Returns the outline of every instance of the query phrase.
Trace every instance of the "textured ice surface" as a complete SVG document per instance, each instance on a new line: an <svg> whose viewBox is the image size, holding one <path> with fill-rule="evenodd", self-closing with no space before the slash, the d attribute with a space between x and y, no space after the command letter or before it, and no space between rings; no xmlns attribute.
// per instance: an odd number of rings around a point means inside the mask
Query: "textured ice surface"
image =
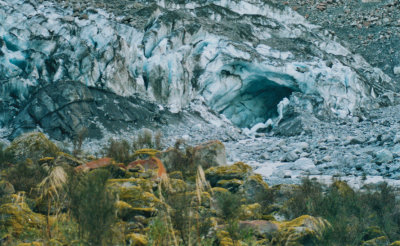
<svg viewBox="0 0 400 246"><path fill-rule="evenodd" d="M345 48L289 8L277 9L262 1L253 0L239 1L220 0L210 1L196 1L186 4L177 4L173 1L157 1L158 8L143 1L134 14L131 21L124 22L124 16L116 17L102 10L87 9L78 15L71 10L46 1L42 2L17 0L2 0L0 6L0 127L12 125L15 118L37 88L53 83L70 80L125 96L137 96L165 105L173 112L179 112L195 98L202 97L207 105L217 112L223 114L238 126L250 128L258 123L265 123L267 119L279 116L275 106L294 91L322 98L324 106L335 114L343 117L358 113L360 109L374 107L370 100L392 88L392 81L378 69L374 69L359 56L354 56Z"/></svg>

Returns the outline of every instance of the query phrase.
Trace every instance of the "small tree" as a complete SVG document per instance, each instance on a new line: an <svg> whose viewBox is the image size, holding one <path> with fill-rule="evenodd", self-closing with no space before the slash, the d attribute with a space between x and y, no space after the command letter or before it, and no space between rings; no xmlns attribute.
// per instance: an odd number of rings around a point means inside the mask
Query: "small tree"
<svg viewBox="0 0 400 246"><path fill-rule="evenodd" d="M106 186L106 183L111 174L107 170L97 169L85 175L71 175L68 187L68 194L70 202L70 211L77 221L79 225L80 237L86 239L90 245L106 245L106 239L109 235L111 225L115 222L115 214L116 209L115 205L116 197Z"/></svg>

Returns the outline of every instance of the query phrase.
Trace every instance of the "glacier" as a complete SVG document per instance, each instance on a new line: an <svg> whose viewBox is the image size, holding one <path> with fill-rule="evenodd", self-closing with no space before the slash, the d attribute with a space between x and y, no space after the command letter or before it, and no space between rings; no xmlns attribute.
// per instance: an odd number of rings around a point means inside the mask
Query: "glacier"
<svg viewBox="0 0 400 246"><path fill-rule="evenodd" d="M38 112L46 111L47 119L60 122L59 110L73 103L78 103L88 97L76 92L66 95L67 100L58 103L49 87L56 90L58 84L69 87L64 83L78 83L98 92L90 94L95 96L100 92L116 94L112 98L138 98L166 108L170 113L178 113L190 106L193 100L201 100L212 110L223 115L238 127L251 128L272 119L278 122L282 116L276 108L282 100L291 100L292 93L318 98L321 105L327 112L339 117L356 116L369 109L379 107L374 99L396 89L394 82L380 70L371 66L359 55L353 54L336 40L333 34L307 22L304 18L289 8L279 8L260 0L201 0L184 3L167 0L151 2L141 1L126 7L133 13L128 17L98 8L76 9L50 1L0 0L0 128L9 127L19 132L39 127L61 135L79 128L86 124L78 110L69 111L76 114L76 119L68 121L71 126L48 124ZM90 106L91 110L82 110L93 115L94 106ZM127 116L126 123L131 123L132 119ZM51 99L41 100L38 95ZM304 109L313 112L312 106ZM34 100L42 102L33 106ZM102 108L101 102L97 101L98 107Z"/></svg>

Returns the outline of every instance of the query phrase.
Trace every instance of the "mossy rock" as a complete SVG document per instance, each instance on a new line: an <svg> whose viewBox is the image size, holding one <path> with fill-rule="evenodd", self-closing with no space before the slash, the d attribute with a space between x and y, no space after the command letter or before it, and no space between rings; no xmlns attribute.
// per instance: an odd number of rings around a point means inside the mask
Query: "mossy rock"
<svg viewBox="0 0 400 246"><path fill-rule="evenodd" d="M126 241L130 243L127 245L136 246L144 246L148 245L148 241L146 236L141 234L135 233L131 233L126 236Z"/></svg>
<svg viewBox="0 0 400 246"><path fill-rule="evenodd" d="M132 207L124 211L126 213L128 212L130 218L136 215L142 215L147 217L152 216L156 213L156 207L163 203L151 192L145 191L139 186L129 186L129 187L117 185L110 186L117 194L120 200L120 201L124 202Z"/></svg>
<svg viewBox="0 0 400 246"><path fill-rule="evenodd" d="M252 170L250 166L246 164L241 162L238 162L234 164L229 166L224 166L212 167L206 170L205 173L207 179L210 182L211 186L215 187L220 180L230 180L234 179L243 180L251 174Z"/></svg>
<svg viewBox="0 0 400 246"><path fill-rule="evenodd" d="M216 232L216 236L218 240L220 246L234 246L233 241L230 237L229 233L228 232L223 230L220 230Z"/></svg>
<svg viewBox="0 0 400 246"><path fill-rule="evenodd" d="M215 196L220 194L229 192L230 191L226 189L221 187L215 187L211 188L211 191L213 194Z"/></svg>
<svg viewBox="0 0 400 246"><path fill-rule="evenodd" d="M178 179L183 180L183 175L181 171L175 171L170 173L169 174L169 178Z"/></svg>
<svg viewBox="0 0 400 246"><path fill-rule="evenodd" d="M225 165L227 164L225 147L222 142L215 140L214 141L210 141L199 145L193 148L192 151L192 162L194 167L200 166L205 169L215 166L220 166Z"/></svg>
<svg viewBox="0 0 400 246"><path fill-rule="evenodd" d="M63 152L59 152L57 153L57 157L55 160L55 165L66 165L70 166L75 167L82 165L86 164L85 163L84 161L77 158L73 156Z"/></svg>
<svg viewBox="0 0 400 246"><path fill-rule="evenodd" d="M364 241L362 244L362 246L385 246L389 244L389 239L385 236L381 236L367 241Z"/></svg>
<svg viewBox="0 0 400 246"><path fill-rule="evenodd" d="M38 132L34 132L28 133L22 135L17 138L7 147L5 151L11 153L16 162L24 161L28 158L34 160L32 161L37 161L42 158L47 157L56 157L57 153L60 152L59 148L52 142L42 133Z"/></svg>
<svg viewBox="0 0 400 246"><path fill-rule="evenodd" d="M184 181L180 179L176 179L170 178L169 180L168 178L168 183L163 182L162 185L162 190L167 191L173 193L180 193L184 192L188 190L188 184Z"/></svg>
<svg viewBox="0 0 400 246"><path fill-rule="evenodd" d="M241 213L240 214L239 219L244 220L249 220L260 219L261 217L261 206L259 203L255 203L253 204L248 204L242 205L240 209Z"/></svg>
<svg viewBox="0 0 400 246"><path fill-rule="evenodd" d="M379 227L375 226L370 226L372 227L368 227L364 233L363 240L363 241L367 241L373 239L383 236L385 236L385 234Z"/></svg>
<svg viewBox="0 0 400 246"><path fill-rule="evenodd" d="M133 155L134 157L139 156L147 156L151 157L156 156L156 154L160 152L159 150L151 149L142 149L135 151L135 153Z"/></svg>
<svg viewBox="0 0 400 246"><path fill-rule="evenodd" d="M341 196L345 197L348 196L352 196L354 195L354 191L347 183L343 181L338 181L338 180L334 182L333 181L332 187L336 188Z"/></svg>
<svg viewBox="0 0 400 246"><path fill-rule="evenodd" d="M45 224L45 216L32 212L28 205L23 202L19 203L7 203L0 206L0 223L1 225L5 226L6 230L13 234L13 236L17 236L17 237L23 233L25 234L29 232L34 234L37 233L38 235Z"/></svg>
<svg viewBox="0 0 400 246"><path fill-rule="evenodd" d="M20 243L16 245L18 246L44 246L44 243L42 242L31 242L29 243Z"/></svg>
<svg viewBox="0 0 400 246"><path fill-rule="evenodd" d="M241 189L245 195L246 198L251 201L254 201L257 196L262 196L262 195L267 193L269 189L269 185L265 182L260 174L254 174L250 176L246 178L246 179L241 187Z"/></svg>
<svg viewBox="0 0 400 246"><path fill-rule="evenodd" d="M243 181L238 179L233 179L229 180L219 180L216 185L217 187L221 187L226 189L234 193L238 191L240 186L243 184Z"/></svg>
<svg viewBox="0 0 400 246"><path fill-rule="evenodd" d="M15 193L15 191L14 187L10 182L3 180L1 180L0 183L0 197L2 196L9 195Z"/></svg>
<svg viewBox="0 0 400 246"><path fill-rule="evenodd" d="M140 178L130 178L126 179L110 179L109 178L108 183L112 188L112 186L127 187L140 187L143 191L152 192L156 184L152 180L148 179Z"/></svg>
<svg viewBox="0 0 400 246"><path fill-rule="evenodd" d="M272 239L272 245L291 245L295 246L306 245L318 245L317 242L321 240L325 231L332 226L330 224L327 220L319 217L314 217L307 215L303 215L291 221L279 222L272 222L278 225L279 230L275 233Z"/></svg>
<svg viewBox="0 0 400 246"><path fill-rule="evenodd" d="M395 241L393 242L388 246L400 246L400 241Z"/></svg>

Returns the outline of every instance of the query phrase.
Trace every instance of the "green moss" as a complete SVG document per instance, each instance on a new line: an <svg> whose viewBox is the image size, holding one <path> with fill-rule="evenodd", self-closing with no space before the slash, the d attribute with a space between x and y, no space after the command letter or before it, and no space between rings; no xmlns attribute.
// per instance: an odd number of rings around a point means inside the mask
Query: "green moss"
<svg viewBox="0 0 400 246"><path fill-rule="evenodd" d="M153 188L154 183L152 180L143 178L130 178L128 179L109 179L108 182L110 186L130 187L137 186L135 187L139 187L145 191L150 192L154 189Z"/></svg>
<svg viewBox="0 0 400 246"><path fill-rule="evenodd" d="M246 204L241 206L240 210L241 210L239 219L244 220L253 220L260 219L261 217L261 206L259 203L256 203L252 204Z"/></svg>
<svg viewBox="0 0 400 246"><path fill-rule="evenodd" d="M389 241L387 237L385 236L381 236L364 242L363 241L362 246L377 246L388 245L389 243Z"/></svg>
<svg viewBox="0 0 400 246"><path fill-rule="evenodd" d="M131 233L126 236L126 240L129 241L129 245L134 246L144 246L148 244L148 241L146 236L136 233Z"/></svg>
<svg viewBox="0 0 400 246"><path fill-rule="evenodd" d="M232 192L236 192L243 183L243 181L238 179L233 179L229 180L219 180L216 185L216 186L224 188Z"/></svg>
<svg viewBox="0 0 400 246"><path fill-rule="evenodd" d="M12 154L14 158L17 162L24 161L28 158L32 159L33 161L37 161L44 157L55 157L60 150L57 146L46 137L43 133L37 132L33 132L31 133L27 133L22 135L14 140L6 150L8 152Z"/></svg>
<svg viewBox="0 0 400 246"><path fill-rule="evenodd" d="M400 246L400 241L396 241L392 243L388 246Z"/></svg>
<svg viewBox="0 0 400 246"><path fill-rule="evenodd" d="M3 225L8 232L12 233L13 236L18 236L22 234L30 235L34 235L38 236L45 223L45 218L43 215L32 212L26 203L21 202L19 203L7 203L0 206L0 221L0 225Z"/></svg>
<svg viewBox="0 0 400 246"><path fill-rule="evenodd" d="M295 245L314 244L323 238L323 233L331 226L328 221L322 218L313 217L308 215L303 215L291 221L279 222L274 222L278 227L279 229L272 240L273 245Z"/></svg>
<svg viewBox="0 0 400 246"><path fill-rule="evenodd" d="M206 170L205 173L206 177L210 182L210 183L213 187L221 180L227 180L236 179L243 180L252 173L252 168L246 164L242 163L243 162L239 162L229 166L224 166L212 167Z"/></svg>

